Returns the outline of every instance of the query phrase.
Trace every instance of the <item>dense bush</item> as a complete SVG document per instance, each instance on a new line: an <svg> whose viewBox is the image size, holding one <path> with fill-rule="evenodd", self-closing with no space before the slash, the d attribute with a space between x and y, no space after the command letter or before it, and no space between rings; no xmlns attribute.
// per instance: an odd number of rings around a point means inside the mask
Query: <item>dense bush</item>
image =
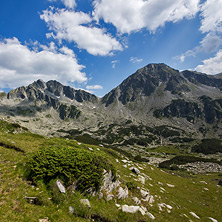
<svg viewBox="0 0 222 222"><path fill-rule="evenodd" d="M39 180L43 180L47 184L53 179L60 178L67 186L77 181L77 190L84 191L92 187L94 190L98 190L102 183L103 176L103 169L110 170L115 174L113 166L104 158L89 151L79 149L75 148L61 147L60 148L54 147L46 147L48 148L43 148L33 154L27 164L27 177L35 183Z"/></svg>
<svg viewBox="0 0 222 222"><path fill-rule="evenodd" d="M171 159L160 163L159 166L161 168L172 169L171 166L175 167L175 165L182 165L187 163L200 162L212 162L217 163L221 165L222 165L222 162L220 162L214 159L210 159L197 157L191 156L176 156Z"/></svg>
<svg viewBox="0 0 222 222"><path fill-rule="evenodd" d="M203 139L200 144L197 145L192 148L192 152L202 153L207 154L214 154L218 152L221 152L222 154L222 141L218 139Z"/></svg>

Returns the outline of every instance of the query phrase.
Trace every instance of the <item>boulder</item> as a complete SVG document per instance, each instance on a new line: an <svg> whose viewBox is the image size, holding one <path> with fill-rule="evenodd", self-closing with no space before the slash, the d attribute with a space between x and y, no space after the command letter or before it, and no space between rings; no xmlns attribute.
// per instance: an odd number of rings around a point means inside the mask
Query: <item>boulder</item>
<svg viewBox="0 0 222 222"><path fill-rule="evenodd" d="M69 206L69 213L72 214L74 213L74 208L71 206Z"/></svg>
<svg viewBox="0 0 222 222"><path fill-rule="evenodd" d="M138 199L140 198L134 197L132 198L136 205L137 203L137 205L141 204L141 200Z"/></svg>
<svg viewBox="0 0 222 222"><path fill-rule="evenodd" d="M134 173L138 175L139 173L140 175L140 170L135 167L131 167L130 170Z"/></svg>
<svg viewBox="0 0 222 222"><path fill-rule="evenodd" d="M90 203L88 199L80 199L80 203L83 204L83 205L88 207L91 208L91 207Z"/></svg>
<svg viewBox="0 0 222 222"><path fill-rule="evenodd" d="M113 199L114 197L114 195L112 194L108 194L107 197L107 201L109 201Z"/></svg>
<svg viewBox="0 0 222 222"><path fill-rule="evenodd" d="M118 192L117 198L120 199L124 199L128 197L128 188L123 189L122 187L119 187Z"/></svg>
<svg viewBox="0 0 222 222"><path fill-rule="evenodd" d="M119 180L113 181L114 179L114 177L111 171L108 172L104 170L104 174L103 185L100 190L100 191L104 190L108 193L110 193L120 185L120 181Z"/></svg>
<svg viewBox="0 0 222 222"><path fill-rule="evenodd" d="M138 181L139 181L143 184L145 184L145 177L144 177L140 175L138 175Z"/></svg>
<svg viewBox="0 0 222 222"><path fill-rule="evenodd" d="M190 214L194 217L198 219L200 219L200 217L195 213L194 212L190 212Z"/></svg>
<svg viewBox="0 0 222 222"><path fill-rule="evenodd" d="M56 185L61 193L65 193L66 191L64 185L63 186L62 181L58 180L56 181Z"/></svg>
<svg viewBox="0 0 222 222"><path fill-rule="evenodd" d="M135 212L139 211L140 207L138 206L134 206L122 205L122 211L128 213L137 213Z"/></svg>
<svg viewBox="0 0 222 222"><path fill-rule="evenodd" d="M219 222L217 220L211 217L207 217L213 222Z"/></svg>

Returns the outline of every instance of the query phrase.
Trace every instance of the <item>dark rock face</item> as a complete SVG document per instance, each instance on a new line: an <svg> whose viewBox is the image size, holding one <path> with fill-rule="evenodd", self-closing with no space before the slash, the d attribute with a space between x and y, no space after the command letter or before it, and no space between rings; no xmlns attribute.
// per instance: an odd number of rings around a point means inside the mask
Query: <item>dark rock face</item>
<svg viewBox="0 0 222 222"><path fill-rule="evenodd" d="M119 86L103 97L102 102L107 106L111 105L117 98L124 105L137 99L142 96L149 96L154 92L161 82L165 82L169 80L170 77L172 80L176 79L179 74L179 71L173 69L164 64L151 64L139 70L134 74L130 76L119 85ZM172 86L168 85L168 89L169 91Z"/></svg>
<svg viewBox="0 0 222 222"><path fill-rule="evenodd" d="M202 113L200 108L199 108L197 103L190 102L186 102L185 100L180 99L178 100L173 100L170 105L166 107L162 110L155 110L154 112L154 116L158 118L161 117L165 117L169 118L171 117L175 117L179 118L180 117L185 118L190 122L195 122L193 121L197 118L201 118L202 117Z"/></svg>
<svg viewBox="0 0 222 222"><path fill-rule="evenodd" d="M98 126L98 122L107 126L115 123L119 121L122 122L132 121L132 124L148 126L153 127L153 130L162 125L170 126L181 129L186 131L188 126L196 132L204 136L210 133L218 132L217 135L222 137L222 79L220 74L214 76L192 71L185 71L181 72L170 67L164 64L150 64L137 71L126 79L119 85L101 99L83 90L76 90L69 86L65 86L54 80L46 82L39 80L26 87L23 86L11 91L7 95L7 99L20 99L28 104L31 102L43 101L48 107L52 107L58 111L60 118L64 120L68 118L77 119L82 115L86 115L86 119L95 116L94 125ZM167 129L160 128L155 131L155 135L161 130L161 136L166 137L171 134L179 140L179 136ZM84 102L89 105L87 109L79 104ZM101 110L91 111L96 104ZM19 113L26 113L29 111L18 110ZM114 140L111 136L108 140ZM36 112L33 107L32 112ZM130 143L135 143L135 141L130 141ZM120 138L120 132L117 137ZM164 119L163 124L160 122Z"/></svg>
<svg viewBox="0 0 222 222"><path fill-rule="evenodd" d="M55 99L60 99L57 97L61 97L64 96L72 100L75 100L79 102L83 102L86 101L94 103L98 102L98 98L94 95L89 93L82 90L76 90L68 86L64 86L60 83L54 80L51 80L46 83L42 80L39 80L35 82L26 87L23 86L9 92L7 96L9 100L10 99L21 98L19 99L38 100L45 100L49 102L50 102L49 96Z"/></svg>
<svg viewBox="0 0 222 222"><path fill-rule="evenodd" d="M222 119L222 99L213 100L212 98L206 96L202 96L200 99L204 105L204 111L203 109L205 116L205 121L210 124L214 123L217 120Z"/></svg>
<svg viewBox="0 0 222 222"><path fill-rule="evenodd" d="M217 74L216 76L203 74L204 73L199 73L191 71L183 71L182 73L184 76L186 78L191 82L195 84L199 83L205 85L218 88L221 90L222 90L222 79L218 78L216 78Z"/></svg>
<svg viewBox="0 0 222 222"><path fill-rule="evenodd" d="M78 102L83 102L85 101L93 103L97 103L98 99L96 96L82 90L76 90L68 86L64 86L60 83L54 80L48 81L46 84L43 80L39 80L31 84L26 87L23 86L9 92L7 96L8 99L16 99L16 98L24 100L33 101L42 101L47 102L48 107L52 107L57 110L58 110L60 118L64 120L64 119L69 118L75 119L79 118L81 112L73 105L63 104L63 99L59 99L65 97L72 100L76 100Z"/></svg>

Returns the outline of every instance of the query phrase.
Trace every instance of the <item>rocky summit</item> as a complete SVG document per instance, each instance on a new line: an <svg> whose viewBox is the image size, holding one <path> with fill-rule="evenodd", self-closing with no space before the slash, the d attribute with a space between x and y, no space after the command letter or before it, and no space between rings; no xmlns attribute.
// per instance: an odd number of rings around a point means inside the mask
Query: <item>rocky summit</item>
<svg viewBox="0 0 222 222"><path fill-rule="evenodd" d="M0 115L9 117L12 122L16 122L36 133L47 135L57 135L82 136L86 134L94 139L108 143L128 144L141 143L140 145L150 143L155 144L159 141L170 143L196 139L218 137L222 137L222 79L220 74L216 75L209 75L192 71L178 71L164 64L149 64L130 76L110 92L101 99L83 90L77 90L53 80L46 82L39 80L27 86L23 86L11 91L7 94L2 94L0 98ZM138 142L138 137L143 138L143 142Z"/></svg>

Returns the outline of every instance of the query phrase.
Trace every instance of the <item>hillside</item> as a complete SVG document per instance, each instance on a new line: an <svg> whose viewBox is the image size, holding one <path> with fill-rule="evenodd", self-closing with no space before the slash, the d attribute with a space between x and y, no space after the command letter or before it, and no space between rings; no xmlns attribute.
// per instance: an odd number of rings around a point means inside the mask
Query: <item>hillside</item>
<svg viewBox="0 0 222 222"><path fill-rule="evenodd" d="M2 120L0 123L0 178L1 182L0 191L0 213L2 222L15 221L90 221L122 222L129 221L173 221L219 221L222 217L220 207L222 203L222 192L221 188L218 184L221 177L221 173L208 173L198 174L188 171L168 170L164 168L160 169L151 161L154 157L157 158L160 153L165 151L170 154L165 160L176 156L185 152L171 147L160 147L152 150L153 154L149 162L136 161L126 156L121 151L116 151L108 147L88 145L73 140L60 138L50 138L30 133L26 129L22 128L18 125L12 125ZM100 174L100 178L104 178L102 183L99 187L99 192L93 194L91 188L88 191L82 192L78 182L81 178L81 185L85 184L84 177L74 178L78 181L74 187L72 181L66 182L62 169L68 173L77 168L80 171L87 168L81 168L81 164L89 164L85 161L92 161L88 159L88 155L101 158L109 164L102 167L112 166L112 171L115 178L108 174ZM68 168L63 168L63 158L64 152L71 152L78 156L78 164ZM56 182L59 178L64 185L65 193L56 186ZM34 168L29 168L35 165L40 157L42 162L38 162L42 165L39 172L36 164ZM40 177L44 171L44 166L48 175L44 180ZM30 172L35 172L37 176L33 181ZM95 181L89 174L87 181ZM207 157L210 164L215 164L211 158ZM199 158L197 154L191 152L189 155L195 156ZM61 172L55 175L58 166ZM97 163L92 163L89 169L94 167ZM70 161L74 161L75 157L72 154ZM53 156L49 153L53 151ZM60 158L57 157L57 151ZM84 156L84 162L81 161Z"/></svg>

